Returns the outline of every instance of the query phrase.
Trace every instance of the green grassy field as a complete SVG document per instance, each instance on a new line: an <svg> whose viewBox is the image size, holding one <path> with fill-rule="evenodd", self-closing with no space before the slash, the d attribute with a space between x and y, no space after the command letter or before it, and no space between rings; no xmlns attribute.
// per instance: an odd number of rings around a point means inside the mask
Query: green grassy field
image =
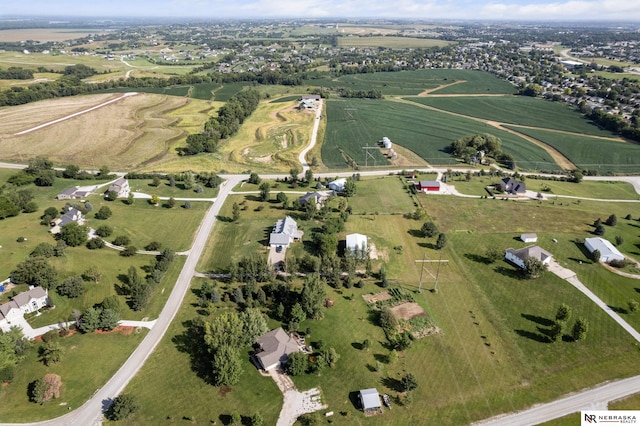
<svg viewBox="0 0 640 426"><path fill-rule="evenodd" d="M375 36L371 37L338 37L338 47L383 47L393 49L430 48L428 47L447 46L453 43L444 40L423 38L400 37L386 36Z"/></svg>
<svg viewBox="0 0 640 426"><path fill-rule="evenodd" d="M8 386L0 388L0 416L4 422L26 423L54 418L68 413L70 409L77 409L87 400L116 372L145 336L147 331L123 335L119 332L104 334L76 334L58 340L65 353L62 363L47 367L38 360L37 349L40 344L28 352L26 358L16 370L16 376ZM63 385L61 398L40 406L28 401L27 388L29 383L48 373L60 374Z"/></svg>
<svg viewBox="0 0 640 426"><path fill-rule="evenodd" d="M364 178L356 184L357 192L357 196L352 197L348 200L354 214L371 214L377 212L383 214L394 214L410 212L415 209L414 201L411 195L405 187L400 177L395 179L387 177L380 177L376 178Z"/></svg>
<svg viewBox="0 0 640 426"><path fill-rule="evenodd" d="M488 73L476 71L435 69L427 70L388 72L344 75L334 79L327 78L315 80L306 80L305 84L312 86L331 87L329 88L341 87L356 90L380 89L385 96L396 95L416 95L428 89L433 90L433 93L497 94L513 94L515 91L512 85ZM435 91L438 87L452 84L457 83L450 86Z"/></svg>
<svg viewBox="0 0 640 426"><path fill-rule="evenodd" d="M603 199L617 199L638 200L640 197L631 185L625 182L613 181L582 181L579 185L571 182L566 182L527 178L526 183L527 189L540 192L546 197L551 199L558 195ZM448 183L454 185L457 190L463 194L483 196L488 195L484 188L488 185L493 185L498 184L501 178L497 177L483 176L485 177L474 176L471 180L467 182L464 176L449 178Z"/></svg>
<svg viewBox="0 0 640 426"><path fill-rule="evenodd" d="M322 148L322 156L324 164L331 168L346 168L349 158L354 160L363 167L365 160L362 148L367 145L373 146L385 135L395 143L414 152L431 164L446 165L456 164L457 160L447 152L451 142L465 135L480 133L490 133L502 139L503 150L514 157L519 167L553 170L558 168L547 152L541 148L521 138L477 121L423 108L406 103L376 100L350 99L352 100L328 100L327 107L328 126ZM379 150L369 150L376 158L376 165L384 165L388 163ZM368 164L373 164L370 158Z"/></svg>
<svg viewBox="0 0 640 426"><path fill-rule="evenodd" d="M164 94L174 96L178 96L182 97L187 95L190 89L190 86L170 86L166 87L133 87L135 88L128 87L116 88L101 90L93 93L118 93L137 92L157 94Z"/></svg>
<svg viewBox="0 0 640 426"><path fill-rule="evenodd" d="M244 87L251 86L251 83L245 82L238 83L225 83L219 88L214 91L213 96L216 101L225 102L229 100L232 96L241 91Z"/></svg>
<svg viewBox="0 0 640 426"><path fill-rule="evenodd" d="M410 98L410 100L416 102L443 110L499 122L538 127L601 136L616 137L611 133L601 129L574 110L560 103L522 96L514 96L510 97L476 97L472 98L460 97L434 97Z"/></svg>
<svg viewBox="0 0 640 426"><path fill-rule="evenodd" d="M215 387L207 383L197 374L189 356L190 344L184 337L189 321L196 317L196 297L193 292L189 292L179 312L162 341L141 370L127 387L125 392L132 393L139 400L141 409L134 418L125 423L129 425L172 424L188 421L199 424L226 424L228 417L236 411L243 416L250 416L259 411L268 425L275 424L281 408L283 397L272 378L260 376L247 357L242 358L243 373L238 384L228 388ZM204 279L193 279L192 288L199 288Z"/></svg>
<svg viewBox="0 0 640 426"><path fill-rule="evenodd" d="M213 97L213 92L221 86L217 83L209 83L207 84L196 84L192 86L191 97L196 99L209 100Z"/></svg>
<svg viewBox="0 0 640 426"><path fill-rule="evenodd" d="M573 135L544 130L537 130L512 126L508 126L522 133L540 140L555 148L581 168L594 170L601 174L609 172L634 173L640 171L640 145L632 143L619 142L612 140L593 138L587 136Z"/></svg>

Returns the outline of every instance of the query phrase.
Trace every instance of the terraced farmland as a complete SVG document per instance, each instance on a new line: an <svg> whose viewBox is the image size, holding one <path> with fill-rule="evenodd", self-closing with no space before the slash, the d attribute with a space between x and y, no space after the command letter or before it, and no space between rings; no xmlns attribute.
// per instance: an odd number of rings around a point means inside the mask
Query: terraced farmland
<svg viewBox="0 0 640 426"><path fill-rule="evenodd" d="M545 130L525 128L514 126L505 126L537 139L555 148L581 168L595 170L601 173L611 172L632 173L640 172L640 145L626 142L585 136L568 134Z"/></svg>
<svg viewBox="0 0 640 426"><path fill-rule="evenodd" d="M338 100L328 100L327 106L328 125L322 149L323 162L330 168L345 168L351 158L358 164L364 165L363 147L368 144L372 146L385 135L397 144L411 150L430 163L436 165L456 164L456 160L448 153L448 147L452 141L465 135L480 133L492 133L503 141L503 150L513 156L519 166L525 168L550 170L558 168L548 153L543 149L519 137L477 121L404 103L381 100L367 100L353 99L348 101ZM377 166L389 163L378 150L369 150L375 157ZM372 163L371 157L367 162Z"/></svg>
<svg viewBox="0 0 640 426"><path fill-rule="evenodd" d="M577 112L562 104L529 97L516 96L508 97L430 97L410 98L411 101L430 106L443 110L493 121L552 129L601 136L615 137L612 133L601 129Z"/></svg>

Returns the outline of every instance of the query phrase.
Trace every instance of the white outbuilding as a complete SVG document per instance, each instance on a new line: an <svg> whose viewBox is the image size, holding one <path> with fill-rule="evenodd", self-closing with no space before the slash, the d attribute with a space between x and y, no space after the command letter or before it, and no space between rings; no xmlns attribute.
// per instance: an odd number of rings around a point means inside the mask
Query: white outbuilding
<svg viewBox="0 0 640 426"><path fill-rule="evenodd" d="M341 192L343 191L346 184L347 179L345 178L340 178L333 181L328 184L329 189L333 190L337 192Z"/></svg>
<svg viewBox="0 0 640 426"><path fill-rule="evenodd" d="M615 248L611 242L605 239L598 237L592 238L586 238L584 244L588 251L592 253L597 249L600 253L600 261L608 263L612 260L624 260L624 255L620 251Z"/></svg>
<svg viewBox="0 0 640 426"><path fill-rule="evenodd" d="M521 234L520 238L523 242L528 243L533 243L537 242L537 234L533 233L523 233L525 234Z"/></svg>
<svg viewBox="0 0 640 426"><path fill-rule="evenodd" d="M346 237L346 249L354 253L359 250L363 253L367 252L368 246L368 237L365 235L357 233L352 234L348 234Z"/></svg>
<svg viewBox="0 0 640 426"><path fill-rule="evenodd" d="M390 139L386 136L382 138L381 143L383 148L388 149L392 148L392 143Z"/></svg>

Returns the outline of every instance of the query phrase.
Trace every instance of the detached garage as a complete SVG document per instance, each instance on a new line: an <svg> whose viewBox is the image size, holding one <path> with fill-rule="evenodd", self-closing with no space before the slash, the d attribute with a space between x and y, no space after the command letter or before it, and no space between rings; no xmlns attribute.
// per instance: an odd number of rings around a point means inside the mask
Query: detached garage
<svg viewBox="0 0 640 426"><path fill-rule="evenodd" d="M624 260L624 255L618 250L614 247L612 243L605 239L598 237L592 238L585 238L585 246L590 253L593 253L597 249L600 253L600 262L604 262L607 263L613 260Z"/></svg>
<svg viewBox="0 0 640 426"><path fill-rule="evenodd" d="M423 192L439 192L441 187L441 186L440 182L436 181L420 181L418 185L419 185L419 190Z"/></svg>

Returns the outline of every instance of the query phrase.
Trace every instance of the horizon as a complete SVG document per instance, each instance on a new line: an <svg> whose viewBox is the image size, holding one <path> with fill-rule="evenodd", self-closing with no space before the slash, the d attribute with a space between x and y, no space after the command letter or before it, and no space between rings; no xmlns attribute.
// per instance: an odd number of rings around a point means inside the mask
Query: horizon
<svg viewBox="0 0 640 426"><path fill-rule="evenodd" d="M236 19L257 20L288 19L378 19L422 21L443 21L540 22L590 22L607 22L640 23L640 2L619 3L613 0L457 0L436 1L402 0L392 3L376 0L366 2L362 0L331 1L320 3L309 0L241 0L234 2L225 2L218 0L139 0L134 2L122 0L94 3L75 0L63 0L52 2L45 0L28 0L4 5L0 20L41 18L76 19L80 18L93 19L199 20L203 21Z"/></svg>

